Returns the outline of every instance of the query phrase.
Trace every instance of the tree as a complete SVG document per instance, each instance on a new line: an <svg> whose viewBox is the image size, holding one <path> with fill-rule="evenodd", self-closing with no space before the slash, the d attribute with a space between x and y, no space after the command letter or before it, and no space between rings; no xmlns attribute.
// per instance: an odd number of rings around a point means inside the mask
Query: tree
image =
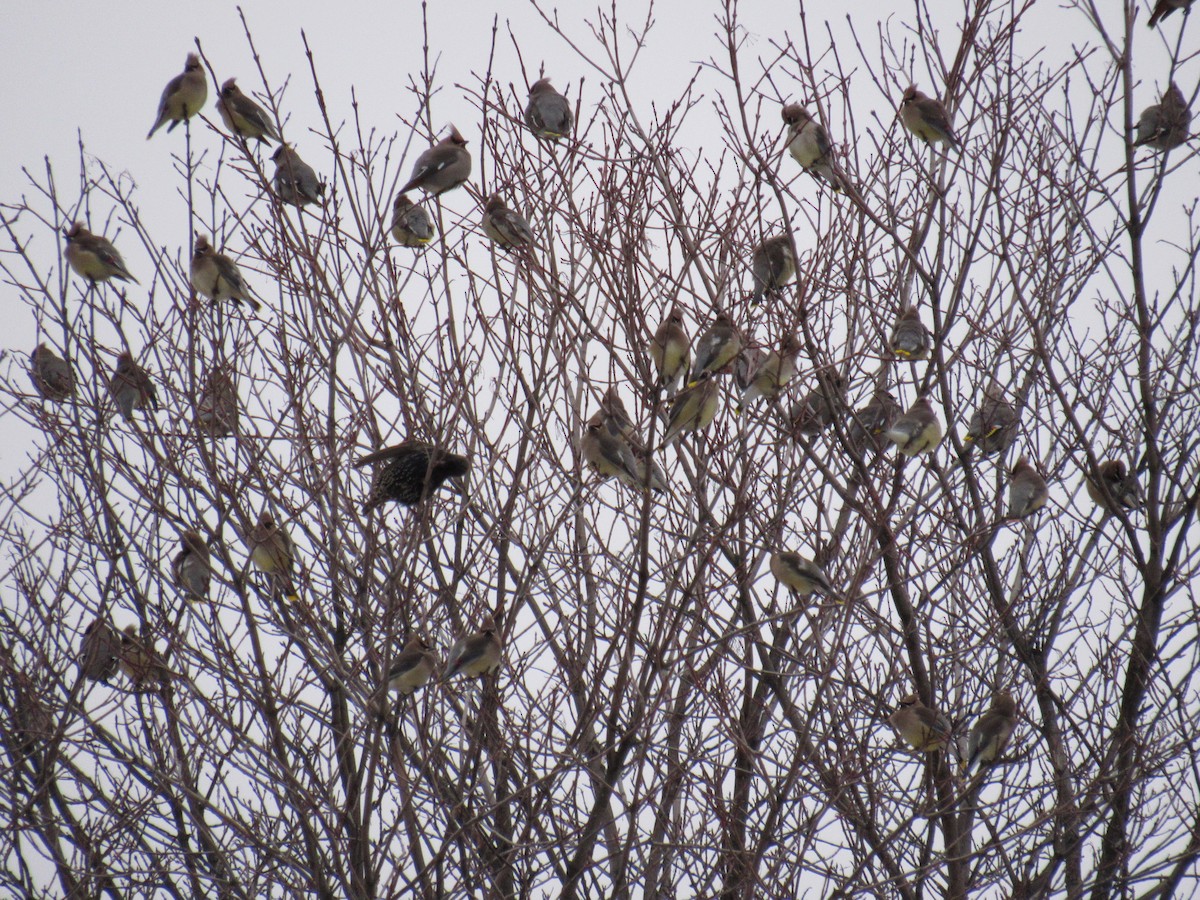
<svg viewBox="0 0 1200 900"><path fill-rule="evenodd" d="M1132 47L1143 8L1110 15L1081 3L1070 21L1091 23L1092 45L1058 60L1020 36L1044 10L975 7L949 32L924 5L869 40L855 16L844 39L801 32L751 44L731 2L717 19L723 48L669 104L650 106L629 87L653 18L630 30L614 7L582 27L543 17L599 88L555 72L577 113L574 136L550 144L523 127L524 90L543 74L497 43L472 96L474 170L466 188L425 202L438 234L425 250L395 246L388 234L392 199L417 153L436 138L438 76L428 61L399 134L377 132L322 101L323 129L296 148L328 184L321 203L293 209L273 192L269 152L192 118L177 161L192 237L149 235L130 179L81 153L79 196L47 174L30 178L35 197L5 206L5 276L77 377L74 399L42 401L18 361L3 380L10 415L44 434L5 489L3 798L7 884L25 894L419 896L1169 896L1197 880L1195 528L1198 495L1194 151L1136 148L1128 136L1153 91ZM723 310L760 358L796 335L799 371L775 399L759 399L734 416L735 375L724 371L714 424L660 447L672 397L656 385L649 340L676 303L693 339ZM470 457L470 477L411 506L362 511L375 467L353 468L355 459L408 437ZM498 674L433 682L406 696L385 693L387 674L411 636L424 637L438 655L492 618L505 650ZM73 219L154 260L138 286L82 283L40 249ZM947 434L934 452L909 458L864 437L866 402L886 390L906 409L925 396ZM126 627L164 667L85 681L75 657L85 627L97 619ZM579 446L610 387L637 427L625 484L590 472ZM844 193L806 174L783 152L781 109L799 101L832 133ZM867 102L897 103L910 82L945 100L964 148L926 147L888 116L863 117ZM187 283L196 234L234 258L266 310L203 301ZM954 757L997 691L1018 699L1016 733L995 762L964 775ZM945 714L955 735L940 751L916 754L886 723L908 693ZM791 235L799 274L751 311L750 257L763 238ZM118 417L107 392L115 355L125 349L150 373L163 409ZM293 581L250 564L251 534L263 512L295 542ZM493 193L528 220L534 245L507 250L484 242L478 218ZM1010 470L1024 454L1050 485L1049 506L1025 519L1007 518ZM185 532L198 531L212 558L208 600L177 587L172 566ZM806 598L775 582L767 562L786 549L816 561L833 585ZM905 361L887 349L895 320L911 307L934 336L928 360ZM836 414L816 436L797 433L794 404L812 389ZM1164 72L1194 102L1183 20ZM1009 447L984 453L1000 399L1018 414ZM288 138L285 93L265 77L258 97ZM239 413L212 425L213 393L232 382ZM659 465L670 489L655 492L646 458ZM1113 459L1137 482L1101 476Z"/></svg>

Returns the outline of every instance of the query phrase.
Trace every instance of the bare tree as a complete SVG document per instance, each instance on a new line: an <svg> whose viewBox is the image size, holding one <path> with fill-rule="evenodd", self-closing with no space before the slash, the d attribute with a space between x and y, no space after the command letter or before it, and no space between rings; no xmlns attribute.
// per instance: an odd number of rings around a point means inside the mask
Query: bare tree
<svg viewBox="0 0 1200 900"><path fill-rule="evenodd" d="M1161 23L1170 68L1144 71L1132 47L1146 8L1075 6L1090 45L1061 60L1027 44L1033 5L973 6L951 34L918 2L911 19L833 43L833 29L749 43L731 1L716 20L719 47L683 93L647 102L629 87L654 19L631 25L613 7L576 26L542 10L546 31L573 48L579 72L545 73L500 36L474 86L440 85L429 48L402 132L385 135L327 100L311 65L325 123L296 147L327 186L314 204L284 205L272 185L271 150L224 131L214 115L190 119L177 163L189 234L148 234L131 181L80 149L78 186L30 171L28 197L4 205L4 280L75 375L75 395L45 400L17 354L2 375L7 417L40 433L3 490L2 882L15 893L76 896L826 896L1165 897L1196 890L1200 842L1195 519L1200 490L1195 149L1134 146L1135 120L1174 81L1194 103L1198 82L1175 18ZM674 396L658 384L650 338L675 305L694 344L721 311L735 321L747 349L720 374L716 420L663 443ZM390 235L392 201L419 152L437 139L437 93L454 88L471 96L479 119L464 124L475 167L465 188L422 201L437 233L426 247L398 246ZM408 439L470 459L470 474L434 491L418 472L418 503L363 507L386 459L355 468L360 457ZM154 259L137 284L81 281L51 250L73 221ZM867 403L890 394L901 412L926 397L946 436L931 453L902 456ZM234 261L264 310L199 297L188 278L198 235ZM809 175L786 153L786 103L801 103L832 137L833 179ZM910 83L944 102L962 150L916 140L892 114ZM555 143L524 126L526 88L550 73L574 107L575 131ZM972 728L1002 690L1017 699L1015 732L993 762L967 768ZM478 678L440 677L454 641L489 626L502 644L502 667ZM796 274L751 308L753 248L781 234L796 248ZM118 416L108 383L123 350L148 373L161 405ZM945 716L927 753L914 750L887 721L906 694ZM443 669L410 694L388 692L388 676L411 638L429 644ZM1009 516L1011 470L1022 455L1050 487L1047 506L1020 519ZM489 244L480 217L493 194L528 221L529 246ZM734 415L737 387L794 337L796 376L764 376L762 396ZM896 355L890 335L907 308L930 332L929 354ZM257 100L286 130L286 98L263 65ZM781 585L768 563L785 550L818 567ZM95 620L128 631L123 643L81 642ZM610 454L598 475L582 450L589 432ZM867 118L863 97L889 111Z"/></svg>

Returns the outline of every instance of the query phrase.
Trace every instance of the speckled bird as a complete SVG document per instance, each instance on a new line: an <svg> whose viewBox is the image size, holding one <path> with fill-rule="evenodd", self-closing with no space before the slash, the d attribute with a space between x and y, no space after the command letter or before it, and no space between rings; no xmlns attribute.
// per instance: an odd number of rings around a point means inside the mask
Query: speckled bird
<svg viewBox="0 0 1200 900"><path fill-rule="evenodd" d="M395 502L405 505L414 505L427 498L449 479L466 477L471 467L468 458L420 441L409 440L400 444L382 449L360 458L354 464L355 469L378 461L387 463L376 472L371 491L363 505L363 512L367 514L385 502Z"/></svg>

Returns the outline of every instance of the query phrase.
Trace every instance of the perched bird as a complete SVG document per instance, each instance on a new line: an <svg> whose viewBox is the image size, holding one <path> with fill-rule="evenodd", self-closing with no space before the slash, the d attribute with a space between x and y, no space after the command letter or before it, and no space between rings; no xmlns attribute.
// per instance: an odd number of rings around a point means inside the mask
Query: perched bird
<svg viewBox="0 0 1200 900"><path fill-rule="evenodd" d="M752 402L760 397L773 401L778 397L782 390L796 373L796 358L801 346L799 340L793 335L789 335L784 340L779 350L771 351L758 367L745 389L741 400L734 411L738 415Z"/></svg>
<svg viewBox="0 0 1200 900"><path fill-rule="evenodd" d="M978 409L969 420L964 440L967 444L978 448L982 454L1002 453L1010 446L1017 436L1019 428L1019 418L1015 409L1008 403L999 387L993 384L984 389L984 397Z"/></svg>
<svg viewBox="0 0 1200 900"><path fill-rule="evenodd" d="M162 686L167 679L167 674L165 664L156 652L152 642L147 646L139 636L137 626L130 624L124 628L120 647L119 666L136 690L154 689Z"/></svg>
<svg viewBox="0 0 1200 900"><path fill-rule="evenodd" d="M782 112L783 120L788 126L786 141L789 152L805 171L826 182L836 192L843 191L843 178L835 166L833 147L826 128L812 117L803 106L793 103L784 106Z"/></svg>
<svg viewBox="0 0 1200 900"><path fill-rule="evenodd" d="M1148 23L1149 27L1153 28L1162 20L1168 17L1176 10L1188 10L1194 0L1157 0Z"/></svg>
<svg viewBox="0 0 1200 900"><path fill-rule="evenodd" d="M888 721L900 736L915 750L926 753L935 752L945 747L950 747L953 729L946 716L924 705L916 694L910 694L901 698L896 710L889 715Z"/></svg>
<svg viewBox="0 0 1200 900"><path fill-rule="evenodd" d="M932 351L932 336L921 320L918 310L912 306L905 306L899 314L889 341L890 349L896 356L906 360L915 361L927 359Z"/></svg>
<svg viewBox="0 0 1200 900"><path fill-rule="evenodd" d="M902 410L892 394L882 389L877 389L868 404L853 413L847 430L847 438L851 448L857 455L867 450L868 441L876 452L882 451L885 446L886 434L901 414Z"/></svg>
<svg viewBox="0 0 1200 900"><path fill-rule="evenodd" d="M517 212L508 208L498 195L493 195L487 202L482 222L485 233L492 241L507 249L526 246L534 242L534 236L526 220Z"/></svg>
<svg viewBox="0 0 1200 900"><path fill-rule="evenodd" d="M1188 140L1191 115L1186 99L1175 83L1171 82L1168 89L1163 95L1160 102L1145 109L1139 118L1135 146L1148 146L1154 149L1166 151L1173 149L1183 144Z"/></svg>
<svg viewBox="0 0 1200 900"><path fill-rule="evenodd" d="M435 230L431 220L424 208L412 202L406 194L399 193L394 201L391 225L391 236L401 246L413 248L425 246L430 243L435 234Z"/></svg>
<svg viewBox="0 0 1200 900"><path fill-rule="evenodd" d="M732 371L734 386L740 394L748 390L762 365L766 357L764 350L757 346L745 346L732 364Z"/></svg>
<svg viewBox="0 0 1200 900"><path fill-rule="evenodd" d="M239 416L239 407L236 387L229 372L223 367L216 367L210 371L196 407L195 423L197 428L213 437L221 437L233 434L236 430Z"/></svg>
<svg viewBox="0 0 1200 900"><path fill-rule="evenodd" d="M927 398L921 397L900 417L885 432L886 437L896 445L902 454L911 457L935 449L941 442L943 435L942 426Z"/></svg>
<svg viewBox="0 0 1200 900"><path fill-rule="evenodd" d="M418 187L426 193L436 196L461 185L469 178L472 164L470 153L465 149L467 142L452 125L450 134L418 156L410 180L398 192L404 194Z"/></svg>
<svg viewBox="0 0 1200 900"><path fill-rule="evenodd" d="M281 136L271 116L256 102L242 93L236 84L236 78L229 78L221 85L216 106L225 125L232 132L246 139L256 139L261 143L268 143L272 140L281 141Z"/></svg>
<svg viewBox="0 0 1200 900"><path fill-rule="evenodd" d="M188 53L183 73L174 77L164 88L159 104L155 122L147 135L148 140L164 124L171 122L167 129L168 133L172 131L176 125L194 116L203 106L207 98L207 80L198 55L194 53Z"/></svg>
<svg viewBox="0 0 1200 900"><path fill-rule="evenodd" d="M777 290L793 278L796 272L796 258L795 247L790 235L784 234L766 239L756 247L752 255L751 266L754 285L751 306L756 307L761 304L767 292Z"/></svg>
<svg viewBox="0 0 1200 900"><path fill-rule="evenodd" d="M793 436L798 440L800 436L815 437L831 425L844 408L847 394L847 383L835 367L824 367L817 372L817 386L810 390L804 397L793 404L789 414Z"/></svg>
<svg viewBox="0 0 1200 900"><path fill-rule="evenodd" d="M524 115L524 120L535 136L552 141L556 141L571 134L573 123L573 115L569 101L552 86L549 78L543 78L531 85L528 102Z"/></svg>
<svg viewBox="0 0 1200 900"><path fill-rule="evenodd" d="M148 373L141 367L135 363L131 353L124 351L118 357L115 370L109 382L109 391L126 421L132 420L133 412L138 409L146 408L157 410L159 405L157 391Z"/></svg>
<svg viewBox="0 0 1200 900"><path fill-rule="evenodd" d="M1109 459L1101 462L1097 470L1098 478L1094 480L1089 476L1085 481L1087 491L1092 500L1110 515L1115 508L1138 509L1143 505L1142 492L1135 473L1128 472L1124 462L1117 459ZM1107 498L1103 490L1107 488Z"/></svg>
<svg viewBox="0 0 1200 900"><path fill-rule="evenodd" d="M704 373L716 373L721 371L738 357L743 347L742 337L730 317L725 312L718 312L713 323L699 339L695 348L695 362L689 381L689 387L695 385Z"/></svg>
<svg viewBox="0 0 1200 900"><path fill-rule="evenodd" d="M607 390L601 400L600 408L609 430L613 435L632 440L636 437L635 425L614 384Z"/></svg>
<svg viewBox="0 0 1200 900"><path fill-rule="evenodd" d="M459 675L469 678L486 675L499 669L501 662L501 647L494 621L487 620L482 630L458 639L448 653L443 681Z"/></svg>
<svg viewBox="0 0 1200 900"><path fill-rule="evenodd" d="M30 378L35 388L42 397L52 402L61 402L76 394L76 383L70 364L43 342L37 346L31 355Z"/></svg>
<svg viewBox="0 0 1200 900"><path fill-rule="evenodd" d="M256 313L261 309L261 304L255 299L243 278L238 267L228 256L218 253L205 236L198 234L190 269L190 282L196 291L214 303L224 300L232 300L237 306L246 301Z"/></svg>
<svg viewBox="0 0 1200 900"><path fill-rule="evenodd" d="M64 255L71 268L80 276L92 282L103 282L113 278L122 281L137 283L137 279L130 274L121 256L112 243L103 237L92 233L75 221L64 233L67 244Z"/></svg>
<svg viewBox="0 0 1200 900"><path fill-rule="evenodd" d="M1044 507L1048 499L1048 486L1035 467L1022 455L1010 472L1008 518L1025 518Z"/></svg>
<svg viewBox="0 0 1200 900"><path fill-rule="evenodd" d="M686 379L691 360L691 351L690 340L683 326L683 310L676 304L657 330L650 344L650 355L657 372L657 385L660 389L673 390Z"/></svg>
<svg viewBox="0 0 1200 900"><path fill-rule="evenodd" d="M647 472L644 462L640 460L627 438L619 432L619 425L602 410L592 416L585 424L580 441L580 454L588 466L604 478L616 478L622 483L640 491L647 483ZM649 487L659 492L668 489L665 480L656 466L652 466L649 475Z"/></svg>
<svg viewBox="0 0 1200 900"><path fill-rule="evenodd" d="M1016 703L1010 692L1002 691L994 696L990 710L979 719L971 732L965 771L969 773L973 767L993 764L1003 752L1015 728L1016 720Z"/></svg>
<svg viewBox="0 0 1200 900"><path fill-rule="evenodd" d="M171 569L174 584L181 589L189 600L207 600L209 596L211 573L211 555L207 544L197 531L192 530L182 533L180 540L180 549L172 560Z"/></svg>
<svg viewBox="0 0 1200 900"><path fill-rule="evenodd" d="M778 581L799 596L806 597L818 592L828 597L834 598L838 595L825 573L817 564L792 551L781 551L773 554L770 560L770 570Z"/></svg>
<svg viewBox="0 0 1200 900"><path fill-rule="evenodd" d="M718 408L720 395L720 384L712 373L706 371L701 373L699 380L689 386L675 396L670 407L667 426L661 442L664 447L687 432L705 430L714 420Z"/></svg>
<svg viewBox="0 0 1200 900"><path fill-rule="evenodd" d="M287 531L279 524L268 510L264 510L247 536L247 543L251 550L251 561L262 571L270 576L273 582L277 583L285 599L294 603L299 599L292 578L296 554L295 545Z"/></svg>
<svg viewBox="0 0 1200 900"><path fill-rule="evenodd" d="M384 503L392 501L411 506L429 497L449 479L466 477L471 467L468 458L418 440L408 440L396 445L381 449L358 459L352 467L357 468L376 462L387 462L375 474L371 491L363 505L363 513L367 514Z"/></svg>
<svg viewBox="0 0 1200 900"><path fill-rule="evenodd" d="M302 160L297 151L286 143L281 143L271 157L276 166L273 178L273 184L276 194L282 202L301 207L307 204L322 204L326 186L324 182L319 181L314 169Z"/></svg>
<svg viewBox="0 0 1200 900"><path fill-rule="evenodd" d="M92 680L105 682L116 672L121 648L121 641L119 636L107 621L97 617L85 630L79 646L78 660L82 677Z"/></svg>
<svg viewBox="0 0 1200 900"><path fill-rule="evenodd" d="M387 680L389 690L398 692L404 695L409 695L428 682L434 671L436 663L429 646L422 638L414 636L410 638L401 652L393 661L389 669Z"/></svg>
<svg viewBox="0 0 1200 900"><path fill-rule="evenodd" d="M960 142L953 132L947 110L941 101L927 96L911 84L904 92L900 108L900 116L905 128L928 144L944 143L955 149L960 149Z"/></svg>

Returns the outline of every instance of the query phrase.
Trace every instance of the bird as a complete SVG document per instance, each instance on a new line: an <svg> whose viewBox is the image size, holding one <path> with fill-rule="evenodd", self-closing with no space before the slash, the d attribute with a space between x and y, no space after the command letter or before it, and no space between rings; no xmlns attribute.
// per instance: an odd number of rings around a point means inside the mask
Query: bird
<svg viewBox="0 0 1200 900"><path fill-rule="evenodd" d="M754 290L751 300L751 306L756 307L761 304L767 292L779 289L796 274L796 256L795 247L790 235L784 234L765 239L755 249L752 254L751 267L754 285Z"/></svg>
<svg viewBox="0 0 1200 900"><path fill-rule="evenodd" d="M190 282L196 291L214 303L224 300L231 300L238 306L244 301L256 312L260 311L261 305L253 296L238 267L228 256L217 252L204 235L197 235L190 270Z"/></svg>
<svg viewBox="0 0 1200 900"><path fill-rule="evenodd" d="M460 675L470 678L486 675L499 669L501 662L501 646L494 621L488 619L479 631L458 639L452 646L448 654L443 681Z"/></svg>
<svg viewBox="0 0 1200 900"><path fill-rule="evenodd" d="M982 454L1003 453L1016 438L1019 428L1019 418L1015 409L1008 403L999 387L993 384L985 388L983 398L978 409L969 420L964 440L969 445L978 448Z"/></svg>
<svg viewBox="0 0 1200 900"><path fill-rule="evenodd" d="M257 139L259 143L268 143L272 140L281 142L281 136L271 116L256 102L241 92L236 83L236 78L229 78L221 86L216 105L221 118L228 129L233 133L245 139Z"/></svg>
<svg viewBox="0 0 1200 900"><path fill-rule="evenodd" d="M79 646L78 659L81 676L86 679L105 682L116 672L121 646L120 637L106 620L98 618L91 622L85 630Z"/></svg>
<svg viewBox="0 0 1200 900"><path fill-rule="evenodd" d="M1189 138L1188 128L1192 116L1185 97L1175 83L1172 81L1158 104L1152 105L1143 111L1137 124L1135 146L1148 146L1154 149L1166 151L1173 149L1185 143Z"/></svg>
<svg viewBox="0 0 1200 900"><path fill-rule="evenodd" d="M189 53L186 59L184 71L170 80L161 95L155 122L147 135L148 141L162 125L170 122L167 128L169 134L178 124L191 118L202 108L207 98L207 80L199 56L195 53Z"/></svg>
<svg viewBox="0 0 1200 900"><path fill-rule="evenodd" d="M833 599L837 594L822 568L812 561L793 551L780 551L772 554L769 565L772 573L779 582L801 597L807 597L818 592Z"/></svg>
<svg viewBox="0 0 1200 900"><path fill-rule="evenodd" d="M375 462L387 463L376 472L370 492L362 507L363 514L368 514L383 503L393 501L410 507L429 497L450 478L464 478L470 471L470 460L465 456L459 455L431 444L415 440L407 440L399 444L383 448L358 459L352 466L356 469Z"/></svg>
<svg viewBox="0 0 1200 900"><path fill-rule="evenodd" d="M125 350L118 356L115 371L109 382L109 392L117 404L125 421L131 421L134 410L146 408L157 410L159 406L157 391L148 373L135 362L131 353Z"/></svg>
<svg viewBox="0 0 1200 900"><path fill-rule="evenodd" d="M742 337L728 314L719 311L713 322L696 343L694 365L689 381L688 387L695 385L704 373L716 373L724 369L738 357L743 347Z"/></svg>
<svg viewBox="0 0 1200 900"><path fill-rule="evenodd" d="M1008 691L1002 691L993 697L991 708L977 722L971 732L965 769L968 774L975 765L991 765L1000 757L1012 735L1016 722L1016 702Z"/></svg>
<svg viewBox="0 0 1200 900"><path fill-rule="evenodd" d="M784 339L779 350L771 351L758 367L744 390L741 400L735 409L735 414L741 414L748 405L760 396L773 402L796 373L796 358L801 346L799 340L792 334Z"/></svg>
<svg viewBox="0 0 1200 900"><path fill-rule="evenodd" d="M959 140L954 133L946 108L941 101L927 96L914 86L910 85L904 92L900 107L900 116L905 128L928 144L944 143L957 150L961 147Z"/></svg>
<svg viewBox="0 0 1200 900"><path fill-rule="evenodd" d="M325 183L320 181L313 168L305 163L294 148L283 142L271 156L276 166L272 181L276 194L282 202L301 208L308 204L322 204L326 187Z"/></svg>
<svg viewBox="0 0 1200 900"><path fill-rule="evenodd" d="M826 129L821 123L812 118L806 108L799 104L792 103L783 106L782 117L788 127L786 146L791 155L805 171L828 184L836 192L843 191L843 178L835 166L833 147Z"/></svg>
<svg viewBox="0 0 1200 900"><path fill-rule="evenodd" d="M657 373L656 387L670 391L675 390L686 378L691 362L691 346L689 337L683 327L683 312L680 306L674 305L653 336L649 351Z"/></svg>
<svg viewBox="0 0 1200 900"><path fill-rule="evenodd" d="M221 437L233 434L237 427L239 412L237 390L230 374L224 367L217 367L210 371L201 395L196 404L195 424L197 428L213 437Z"/></svg>
<svg viewBox="0 0 1200 900"><path fill-rule="evenodd" d="M152 641L147 645L138 634L137 626L130 624L124 628L120 643L119 666L136 690L154 689L162 686L168 678L165 665L155 649Z"/></svg>
<svg viewBox="0 0 1200 900"><path fill-rule="evenodd" d="M804 397L793 404L789 414L793 436L815 437L831 425L845 405L847 390L846 381L835 367L824 367L817 372L817 386L810 390Z"/></svg>
<svg viewBox="0 0 1200 900"><path fill-rule="evenodd" d="M138 283L136 278L129 272L123 259L112 243L102 236L94 234L77 222L73 222L64 232L66 243L64 255L70 267L80 276L94 283L108 281L111 277L121 281Z"/></svg>
<svg viewBox="0 0 1200 900"><path fill-rule="evenodd" d="M935 449L941 442L943 435L942 426L927 398L921 396L903 415L899 416L885 432L886 437L896 445L902 454L911 457Z"/></svg>
<svg viewBox="0 0 1200 900"><path fill-rule="evenodd" d="M858 455L866 451L868 440L877 452L882 451L885 445L886 434L896 420L900 417L902 410L892 394L882 389L876 389L872 399L863 407L855 411L851 416L847 431L847 440L852 450Z"/></svg>
<svg viewBox="0 0 1200 900"><path fill-rule="evenodd" d="M573 115L569 101L552 86L549 78L541 78L530 87L528 103L524 113L524 121L536 137L554 141L570 135L573 125Z"/></svg>
<svg viewBox="0 0 1200 900"><path fill-rule="evenodd" d="M766 354L761 346L744 346L732 366L732 371L734 386L740 394L748 390L764 361Z"/></svg>
<svg viewBox="0 0 1200 900"><path fill-rule="evenodd" d="M661 442L664 447L686 433L706 429L714 419L718 408L720 396L720 384L711 372L703 372L696 383L690 385L674 397L669 410L667 426Z"/></svg>
<svg viewBox="0 0 1200 900"><path fill-rule="evenodd" d="M1153 28L1162 20L1166 18L1177 10L1182 10L1187 11L1194 0L1157 0L1154 7L1147 26Z"/></svg>
<svg viewBox="0 0 1200 900"><path fill-rule="evenodd" d="M1022 455L1010 472L1008 518L1025 518L1044 507L1048 499L1048 488L1046 482L1033 465Z"/></svg>
<svg viewBox="0 0 1200 900"><path fill-rule="evenodd" d="M659 492L667 490L665 479L657 466L651 465L649 473L628 439L613 428L614 421L601 410L594 414L585 424L580 440L580 454L589 467L604 478L614 478L632 488L640 490L647 486L647 473L649 476L649 488Z"/></svg>
<svg viewBox="0 0 1200 900"><path fill-rule="evenodd" d="M270 511L264 510L247 536L247 543L251 550L251 560L258 569L271 576L273 582L277 582L284 598L294 603L299 599L292 578L296 554L294 542L282 525L277 523Z"/></svg>
<svg viewBox="0 0 1200 900"><path fill-rule="evenodd" d="M209 548L200 534L194 530L184 531L180 538L180 549L172 559L171 570L174 584L181 589L189 600L207 600L209 596L211 575L211 556Z"/></svg>
<svg viewBox="0 0 1200 900"><path fill-rule="evenodd" d="M636 436L635 424L620 396L614 384L605 393L601 400L600 409L610 432L614 435L633 440Z"/></svg>
<svg viewBox="0 0 1200 900"><path fill-rule="evenodd" d="M394 201L391 225L391 236L401 246L413 248L425 246L431 242L435 232L431 219L423 207L414 203L405 193L399 193Z"/></svg>
<svg viewBox="0 0 1200 900"><path fill-rule="evenodd" d="M932 336L921 320L917 307L905 306L899 313L889 341L889 346L894 355L906 360L915 361L927 359L932 351Z"/></svg>
<svg viewBox="0 0 1200 900"><path fill-rule="evenodd" d="M417 159L410 179L399 191L402 195L417 188L430 195L437 196L462 184L470 177L472 162L470 154L466 149L467 142L452 125L449 135L422 153Z"/></svg>
<svg viewBox="0 0 1200 900"><path fill-rule="evenodd" d="M42 343L35 348L30 357L30 378L35 388L42 397L52 402L62 402L76 394L76 384L73 372L69 363L58 355L46 344Z"/></svg>
<svg viewBox="0 0 1200 900"><path fill-rule="evenodd" d="M526 246L534 242L534 236L526 220L517 212L507 207L498 195L493 195L487 202L482 222L483 228L489 239L506 249Z"/></svg>
<svg viewBox="0 0 1200 900"><path fill-rule="evenodd" d="M398 692L404 695L409 695L428 682L435 669L436 662L428 644L421 637L415 636L408 640L400 654L393 660L388 672L387 682L389 690Z"/></svg>
<svg viewBox="0 0 1200 900"><path fill-rule="evenodd" d="M1125 462L1117 459L1108 459L1099 464L1097 471L1098 478L1094 480L1089 476L1085 480L1087 492L1091 499L1107 513L1111 514L1115 508L1130 509L1139 509L1143 504L1142 492L1135 473L1128 472ZM1103 490L1107 488L1107 498Z"/></svg>
<svg viewBox="0 0 1200 900"><path fill-rule="evenodd" d="M888 717L888 721L904 741L918 752L929 753L951 746L953 728L946 716L924 705L916 694L910 694L901 698L897 707Z"/></svg>

